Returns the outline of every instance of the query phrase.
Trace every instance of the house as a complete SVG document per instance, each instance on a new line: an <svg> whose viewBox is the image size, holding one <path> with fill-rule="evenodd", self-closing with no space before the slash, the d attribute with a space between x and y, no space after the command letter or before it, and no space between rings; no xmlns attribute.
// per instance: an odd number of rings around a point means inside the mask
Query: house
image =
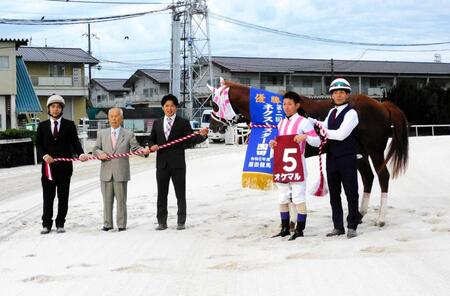
<svg viewBox="0 0 450 296"><path fill-rule="evenodd" d="M10 128L16 128L24 125L28 117L34 116L42 111L41 107L32 86L31 81L22 57L18 55L17 50L20 46L27 45L28 40L22 39L7 39L1 38L0 41L0 130L4 130Z"/></svg>
<svg viewBox="0 0 450 296"><path fill-rule="evenodd" d="M146 69L138 69L124 84L123 86L131 89L130 93L127 97L126 104L135 107L153 107L157 106L160 107L160 103L161 97L169 93L170 75L170 70Z"/></svg>
<svg viewBox="0 0 450 296"><path fill-rule="evenodd" d="M126 107L125 101L131 89L123 86L127 79L98 78L95 78L91 80L90 88L91 90L91 102L93 107L98 108L125 107Z"/></svg>
<svg viewBox="0 0 450 296"><path fill-rule="evenodd" d="M318 98L323 97L328 97L328 88L333 76L343 76L350 82L354 91L376 97L381 97L388 90L402 80L413 80L419 85L424 85L432 81L446 87L450 87L450 63L422 62L378 61L348 60L304 59L279 58L234 57L213 56L212 61L214 82L205 77L198 83L202 86L199 92L207 95L210 91L205 87L207 83L214 86L219 86L219 77L232 80L243 84L275 92L283 92L287 90L292 90L304 95Z"/></svg>
<svg viewBox="0 0 450 296"><path fill-rule="evenodd" d="M39 99L42 109L46 111L46 101L49 96L53 94L58 94L64 97L66 103L63 117L78 122L79 119L86 116L86 103L88 96L88 85L85 80L85 66L90 65L97 65L99 61L80 48L31 47L20 47L17 52L22 56L31 78L34 89ZM47 112L44 112L39 115L40 120L44 120L48 118Z"/></svg>

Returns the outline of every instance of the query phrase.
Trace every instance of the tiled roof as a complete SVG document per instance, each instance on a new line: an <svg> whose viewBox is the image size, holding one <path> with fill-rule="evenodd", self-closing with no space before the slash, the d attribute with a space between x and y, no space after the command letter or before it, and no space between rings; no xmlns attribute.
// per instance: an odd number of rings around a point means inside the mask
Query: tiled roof
<svg viewBox="0 0 450 296"><path fill-rule="evenodd" d="M102 87L107 91L118 91L129 92L131 88L127 88L122 85L128 80L126 79L120 79L100 78L96 78L91 80L95 82Z"/></svg>
<svg viewBox="0 0 450 296"><path fill-rule="evenodd" d="M155 80L159 83L169 83L170 79L170 70L166 70L150 69L139 69L147 75Z"/></svg>
<svg viewBox="0 0 450 296"><path fill-rule="evenodd" d="M270 72L275 73L279 72L284 73L305 72L312 73L310 72L329 73L331 70L331 61L324 59L302 59L280 58L233 57L214 56L212 59L213 63L227 69L231 72ZM344 73L348 74L355 73L366 73L407 74L423 74L450 75L450 63L418 62L382 61L344 60L333 60L334 73Z"/></svg>
<svg viewBox="0 0 450 296"><path fill-rule="evenodd" d="M22 56L25 62L50 62L73 63L98 64L99 61L80 48L64 48L42 47L20 47L18 50L18 54Z"/></svg>
<svg viewBox="0 0 450 296"><path fill-rule="evenodd" d="M161 83L166 83L168 84L170 80L170 70L160 69L139 69L123 84L127 87L129 87L143 75L144 75L154 80L158 83L163 84Z"/></svg>
<svg viewBox="0 0 450 296"><path fill-rule="evenodd" d="M0 42L14 42L16 45L16 50L19 46L23 46L28 44L28 39L21 39L5 38L0 38Z"/></svg>

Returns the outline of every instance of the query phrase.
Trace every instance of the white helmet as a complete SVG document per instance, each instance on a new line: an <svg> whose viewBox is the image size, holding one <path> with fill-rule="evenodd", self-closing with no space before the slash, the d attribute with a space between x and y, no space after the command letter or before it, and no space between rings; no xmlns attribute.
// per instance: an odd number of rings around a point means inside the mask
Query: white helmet
<svg viewBox="0 0 450 296"><path fill-rule="evenodd" d="M350 93L351 91L351 87L349 82L345 79L341 78L336 78L338 79L333 80L330 86L329 91L331 93L336 90L343 90Z"/></svg>
<svg viewBox="0 0 450 296"><path fill-rule="evenodd" d="M47 107L54 103L58 103L61 104L62 108L63 106L64 108L65 102L63 97L59 95L54 94L50 96L47 101Z"/></svg>

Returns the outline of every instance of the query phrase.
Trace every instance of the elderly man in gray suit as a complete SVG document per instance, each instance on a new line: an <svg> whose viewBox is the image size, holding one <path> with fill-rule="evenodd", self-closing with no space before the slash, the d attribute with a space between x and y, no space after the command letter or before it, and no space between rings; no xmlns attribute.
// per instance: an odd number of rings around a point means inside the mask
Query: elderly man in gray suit
<svg viewBox="0 0 450 296"><path fill-rule="evenodd" d="M130 179L130 172L129 157L124 157L111 159L109 155L126 153L133 151L144 150L146 155L151 151L147 148L145 149L138 144L133 132L121 127L123 119L123 111L119 108L111 108L108 113L108 118L111 128L101 130L98 134L96 144L93 150L93 154L101 160L100 181L101 179L101 191L103 196L104 208L104 222L103 231L108 231L113 229L113 212L114 196L117 201L117 215L116 215L118 231L122 231L126 230L127 220L127 210L126 206L127 196L127 183Z"/></svg>

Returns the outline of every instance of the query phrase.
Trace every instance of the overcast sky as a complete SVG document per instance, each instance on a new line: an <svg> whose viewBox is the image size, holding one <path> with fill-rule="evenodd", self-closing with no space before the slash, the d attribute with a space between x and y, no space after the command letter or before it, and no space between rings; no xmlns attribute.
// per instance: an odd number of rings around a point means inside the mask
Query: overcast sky
<svg viewBox="0 0 450 296"><path fill-rule="evenodd" d="M355 42L408 44L421 43L450 42L450 1L441 0L419 1L398 0L394 1L356 1L344 0L336 1L314 0L209 0L208 5L211 12L253 24L279 30L321 38ZM239 26L211 17L210 24L212 55L294 58L348 59L433 62L435 54L440 54L442 62L450 63L450 44L415 47L382 47L354 45L345 45L284 36ZM164 12L125 20L95 24L91 25L91 32L98 38L92 38L92 48L93 56L100 60L102 68L93 72L93 77L109 77L128 78L137 68L169 68L170 54L170 13ZM164 4L144 5L84 4L78 3L54 2L42 0L0 0L1 17L12 19L42 19L79 18L107 16L161 9L170 4L171 0L107 0L111 2L156 2ZM0 38L28 38L33 46L76 47L87 50L87 25L43 26L21 26L0 24ZM105 62L107 61L121 62L126 64Z"/></svg>

